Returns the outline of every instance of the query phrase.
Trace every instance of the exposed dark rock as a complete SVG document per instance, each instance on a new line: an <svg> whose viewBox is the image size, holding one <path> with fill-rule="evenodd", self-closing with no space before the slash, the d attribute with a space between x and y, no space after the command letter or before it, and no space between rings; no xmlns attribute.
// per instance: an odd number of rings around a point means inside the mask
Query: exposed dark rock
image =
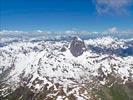
<svg viewBox="0 0 133 100"><path fill-rule="evenodd" d="M78 37L74 37L72 41L71 40L70 48L70 52L71 52L73 56L77 57L83 54L83 53L86 49L84 42L85 41L83 41L79 38Z"/></svg>
<svg viewBox="0 0 133 100"><path fill-rule="evenodd" d="M65 46L64 45L61 49L61 52L65 52L67 50Z"/></svg>

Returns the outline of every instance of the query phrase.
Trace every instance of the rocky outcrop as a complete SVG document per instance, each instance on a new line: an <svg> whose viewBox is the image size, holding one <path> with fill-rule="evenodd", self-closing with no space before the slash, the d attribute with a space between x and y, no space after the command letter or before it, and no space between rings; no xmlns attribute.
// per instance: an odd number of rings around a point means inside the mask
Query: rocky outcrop
<svg viewBox="0 0 133 100"><path fill-rule="evenodd" d="M73 37L73 40L71 41L70 48L70 52L71 52L73 56L77 57L83 54L83 53L86 49L84 42L85 41L83 41L78 37Z"/></svg>
<svg viewBox="0 0 133 100"><path fill-rule="evenodd" d="M63 46L60 51L63 52L65 52L67 50L65 46Z"/></svg>

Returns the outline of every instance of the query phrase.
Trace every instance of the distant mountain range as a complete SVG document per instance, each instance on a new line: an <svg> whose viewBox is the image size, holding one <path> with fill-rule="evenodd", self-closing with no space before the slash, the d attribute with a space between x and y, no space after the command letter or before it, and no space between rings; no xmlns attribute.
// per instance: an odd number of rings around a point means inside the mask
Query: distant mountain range
<svg viewBox="0 0 133 100"><path fill-rule="evenodd" d="M114 33L106 32L95 32L81 31L77 32L79 31L70 31L72 30L61 32L57 32L43 31L39 31L41 30L31 32L19 31L15 31L1 30L0 33L0 41L3 38L8 39L6 38L12 39L33 40L55 40L53 41L57 40L55 41L60 40L72 40L69 38L76 36L77 36L83 39L83 40L92 39L105 37L109 36L114 38L123 39L132 39L133 37L133 32L118 32Z"/></svg>

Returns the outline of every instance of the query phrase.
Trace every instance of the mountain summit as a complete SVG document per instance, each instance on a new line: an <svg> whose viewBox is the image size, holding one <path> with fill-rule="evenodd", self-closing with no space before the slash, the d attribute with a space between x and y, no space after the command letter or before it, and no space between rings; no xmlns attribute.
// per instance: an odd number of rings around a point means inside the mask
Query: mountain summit
<svg viewBox="0 0 133 100"><path fill-rule="evenodd" d="M70 52L71 52L73 56L77 57L81 55L82 55L86 48L83 40L82 40L78 37L73 37L73 38L70 45Z"/></svg>

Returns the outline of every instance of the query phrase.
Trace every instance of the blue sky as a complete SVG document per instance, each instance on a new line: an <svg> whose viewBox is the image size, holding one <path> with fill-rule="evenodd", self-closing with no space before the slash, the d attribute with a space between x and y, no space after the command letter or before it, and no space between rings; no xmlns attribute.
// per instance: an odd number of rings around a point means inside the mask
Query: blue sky
<svg viewBox="0 0 133 100"><path fill-rule="evenodd" d="M74 29L90 31L103 31L109 28L114 27L115 27L121 30L132 30L133 28L133 4L132 0L0 0L0 29L11 30L21 30L25 31L38 30L61 31Z"/></svg>

